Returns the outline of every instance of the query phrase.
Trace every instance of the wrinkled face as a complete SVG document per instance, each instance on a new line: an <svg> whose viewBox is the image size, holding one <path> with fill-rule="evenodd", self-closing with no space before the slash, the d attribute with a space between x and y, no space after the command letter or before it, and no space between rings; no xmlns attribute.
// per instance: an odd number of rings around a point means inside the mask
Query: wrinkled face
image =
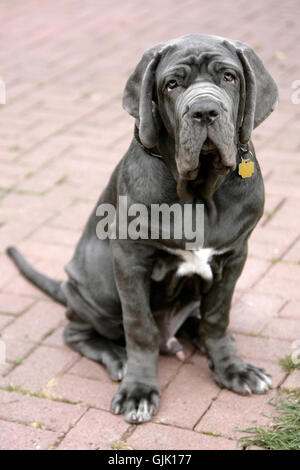
<svg viewBox="0 0 300 470"><path fill-rule="evenodd" d="M252 130L262 123L274 109L278 103L278 90L276 84L253 49L247 44L213 35L189 34L154 46L145 52L126 84L123 96L123 108L135 118L139 142L147 149L154 149L154 154L164 149L166 135L162 128L162 123L169 135L168 144L168 158L172 157L174 146L178 176L172 165L172 173L177 182L177 193L182 200L189 199L196 193L208 198L213 195L219 177L235 169L238 148L238 144L248 144L251 138Z"/></svg>
<svg viewBox="0 0 300 470"><path fill-rule="evenodd" d="M237 141L238 131L240 124L240 114L244 111L240 109L240 89L243 85L243 72L241 66L235 58L215 48L202 50L193 47L188 50L170 51L163 57L158 65L156 73L156 90L159 112L163 122L169 134L175 140L175 157L180 180L198 180L209 181L214 186L219 175L226 174L236 167ZM212 188L207 188L207 193L211 192Z"/></svg>

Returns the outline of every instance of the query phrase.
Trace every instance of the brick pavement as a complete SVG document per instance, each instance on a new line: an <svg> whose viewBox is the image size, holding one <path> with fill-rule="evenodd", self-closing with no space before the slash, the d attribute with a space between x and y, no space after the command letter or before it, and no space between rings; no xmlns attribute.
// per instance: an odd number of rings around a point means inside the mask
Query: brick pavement
<svg viewBox="0 0 300 470"><path fill-rule="evenodd" d="M171 358L160 358L161 408L154 421L140 427L130 426L108 411L109 401L117 386L111 382L103 369L65 348L61 338L65 311L22 278L3 252L8 244L17 244L37 267L60 279L64 277L63 266L68 260L89 214L109 175L130 143L133 121L121 108L121 96L126 79L144 50L156 43L190 32L213 33L248 42L257 50L279 85L281 102L277 110L253 135L266 184L266 211L250 242L249 257L235 294L231 322L242 356L263 366L272 373L274 386L299 387L299 372L286 374L277 362L291 352L292 341L300 338L299 316L300 298L300 197L299 128L300 106L292 103L292 81L300 79L298 18L300 8L298 0L276 1L214 0L207 2L192 0L151 0L145 3L134 0L51 0L20 2L13 0L3 0L0 7L1 21L0 72L7 86L7 104L0 109L0 332L7 345L7 363L0 366L0 449L102 449L119 448L154 449L236 449L241 427L266 424L270 413L267 396L240 397L217 387L213 382L205 360L192 349L188 361L182 364Z"/></svg>

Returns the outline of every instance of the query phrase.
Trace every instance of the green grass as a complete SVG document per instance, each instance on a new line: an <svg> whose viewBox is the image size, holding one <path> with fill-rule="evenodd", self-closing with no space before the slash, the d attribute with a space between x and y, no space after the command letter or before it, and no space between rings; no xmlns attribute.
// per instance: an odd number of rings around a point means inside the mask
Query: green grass
<svg viewBox="0 0 300 470"><path fill-rule="evenodd" d="M90 92L86 92L82 94L80 98L83 99L89 99L92 95L92 93Z"/></svg>
<svg viewBox="0 0 300 470"><path fill-rule="evenodd" d="M17 366L22 365L23 361L22 359L20 359L12 361L13 364Z"/></svg>
<svg viewBox="0 0 300 470"><path fill-rule="evenodd" d="M35 421L35 422L30 423L30 426L37 429L41 429L43 430L45 429L45 425L39 421Z"/></svg>
<svg viewBox="0 0 300 470"><path fill-rule="evenodd" d="M17 151L21 150L20 146L16 145L13 145L11 146L7 149L11 152L19 152Z"/></svg>
<svg viewBox="0 0 300 470"><path fill-rule="evenodd" d="M18 189L20 190L15 190L15 194L19 195L37 196L37 197L46 195L50 190L51 189L47 189L39 192L32 191L30 190L26 190Z"/></svg>
<svg viewBox="0 0 300 470"><path fill-rule="evenodd" d="M281 359L280 359L279 363L284 371L288 372L289 373L293 371L293 370L300 369L300 363L296 364L292 359L291 356L286 356L285 358Z"/></svg>
<svg viewBox="0 0 300 470"><path fill-rule="evenodd" d="M256 427L243 430L249 434L248 436L240 439L241 446L245 448L253 446L257 446L269 450L300 450L300 389L291 391L289 395L281 396L275 400L269 402L275 408L276 412L272 425L267 428Z"/></svg>
<svg viewBox="0 0 300 470"><path fill-rule="evenodd" d="M272 264L275 264L281 261L281 258L275 257L270 260Z"/></svg>
<svg viewBox="0 0 300 470"><path fill-rule="evenodd" d="M264 212L264 216L268 219L270 219L274 217L276 213L276 210L271 210L273 211L266 211Z"/></svg>
<svg viewBox="0 0 300 470"><path fill-rule="evenodd" d="M0 200L7 194L8 190L9 189L0 186Z"/></svg>
<svg viewBox="0 0 300 470"><path fill-rule="evenodd" d="M56 184L59 185L63 184L67 179L68 177L67 175L63 175L59 180L57 180Z"/></svg>
<svg viewBox="0 0 300 470"><path fill-rule="evenodd" d="M9 392L13 393L13 392L28 396L40 398L44 398L53 400L53 401L66 403L71 404L75 404L81 406L85 406L85 404L84 403L79 401L75 402L63 397L57 396L53 394L49 395L49 394L44 391L46 390L32 391L27 389L23 389L22 387L9 384L9 385L2 388L2 386L0 389Z"/></svg>
<svg viewBox="0 0 300 470"><path fill-rule="evenodd" d="M221 437L222 435L213 431L209 430L203 430L201 428L199 432L202 434L215 437Z"/></svg>
<svg viewBox="0 0 300 470"><path fill-rule="evenodd" d="M36 173L35 171L29 171L25 176L26 179L29 179L33 177Z"/></svg>
<svg viewBox="0 0 300 470"><path fill-rule="evenodd" d="M45 339L49 337L55 332L55 328L53 328L49 330L44 334L43 339Z"/></svg>
<svg viewBox="0 0 300 470"><path fill-rule="evenodd" d="M111 443L110 446L111 449L114 450L133 450L132 447L128 446L124 441L120 440L121 441L116 441Z"/></svg>

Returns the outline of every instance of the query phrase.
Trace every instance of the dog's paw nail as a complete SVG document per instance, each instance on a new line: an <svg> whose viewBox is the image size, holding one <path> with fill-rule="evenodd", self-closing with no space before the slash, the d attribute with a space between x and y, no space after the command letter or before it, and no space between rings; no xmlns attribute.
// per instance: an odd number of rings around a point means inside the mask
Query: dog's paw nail
<svg viewBox="0 0 300 470"><path fill-rule="evenodd" d="M269 389L270 388L272 387L272 380L269 376L264 374L264 379Z"/></svg>
<svg viewBox="0 0 300 470"><path fill-rule="evenodd" d="M185 358L185 354L183 350L181 350L176 353L176 357L181 361L183 362L184 361L186 357Z"/></svg>
<svg viewBox="0 0 300 470"><path fill-rule="evenodd" d="M113 410L113 413L116 414L120 414L121 407L119 404L115 406Z"/></svg>
<svg viewBox="0 0 300 470"><path fill-rule="evenodd" d="M267 392L270 388L272 383L270 379L266 376L264 376L264 380L259 380L257 383L256 389L256 393L261 394L263 394Z"/></svg>
<svg viewBox="0 0 300 470"><path fill-rule="evenodd" d="M252 393L251 389L250 388L246 383L244 387L245 393L245 395L251 395Z"/></svg>
<svg viewBox="0 0 300 470"><path fill-rule="evenodd" d="M123 377L123 371L119 371L117 375L118 382L119 381L121 381Z"/></svg>

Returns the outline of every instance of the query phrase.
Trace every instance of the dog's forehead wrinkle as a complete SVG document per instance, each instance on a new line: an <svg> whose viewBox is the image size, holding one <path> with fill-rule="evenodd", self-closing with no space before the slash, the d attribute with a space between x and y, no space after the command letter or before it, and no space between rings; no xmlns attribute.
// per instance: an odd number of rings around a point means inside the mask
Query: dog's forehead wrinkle
<svg viewBox="0 0 300 470"><path fill-rule="evenodd" d="M213 51L207 52L209 51L192 51L188 54L183 54L181 50L180 52L173 53L173 57L169 58L169 65L172 64L172 66L187 66L189 67L196 66L200 68L208 64L218 64L227 62L227 58L225 58L223 54L219 52ZM234 65L235 63L232 58L228 58L228 64Z"/></svg>
<svg viewBox="0 0 300 470"><path fill-rule="evenodd" d="M179 63L166 68L163 73L162 77L163 79L173 74L176 75L183 77L189 73L191 71L189 66L185 64Z"/></svg>
<svg viewBox="0 0 300 470"><path fill-rule="evenodd" d="M202 44L198 44L178 50L174 47L168 49L168 51L162 58L157 71L157 83L161 83L172 75L182 77L193 77L193 81L204 80L215 83L217 75L222 69L230 69L236 72L239 76L243 74L240 62L236 56L235 56L222 45L218 44L219 47L213 47L211 50ZM226 54L223 53L225 48Z"/></svg>
<svg viewBox="0 0 300 470"><path fill-rule="evenodd" d="M213 52L205 52L202 51L198 53L194 52L187 56L182 61L182 63L189 65L195 65L199 67L204 64L211 61L213 59L221 58L222 57L219 53Z"/></svg>

